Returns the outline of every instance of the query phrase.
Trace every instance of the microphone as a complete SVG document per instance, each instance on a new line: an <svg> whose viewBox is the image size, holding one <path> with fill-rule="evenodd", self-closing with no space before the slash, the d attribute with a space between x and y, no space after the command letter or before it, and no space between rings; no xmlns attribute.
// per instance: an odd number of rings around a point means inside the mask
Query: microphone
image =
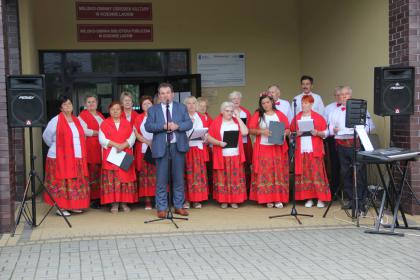
<svg viewBox="0 0 420 280"><path fill-rule="evenodd" d="M170 103L168 99L166 101L166 107L169 108L169 105Z"/></svg>

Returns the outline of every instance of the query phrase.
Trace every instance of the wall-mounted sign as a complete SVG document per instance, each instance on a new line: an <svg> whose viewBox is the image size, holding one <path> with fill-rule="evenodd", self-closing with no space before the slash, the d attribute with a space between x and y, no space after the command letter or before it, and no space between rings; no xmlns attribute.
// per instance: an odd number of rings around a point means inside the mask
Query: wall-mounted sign
<svg viewBox="0 0 420 280"><path fill-rule="evenodd" d="M128 41L145 42L149 42L153 41L153 26L150 24L116 24L112 25L106 24L77 24L78 40L80 42L88 42L119 41Z"/></svg>
<svg viewBox="0 0 420 280"><path fill-rule="evenodd" d="M76 2L76 14L78 20L88 20L111 19L126 20L152 20L152 3L120 3L104 2L106 3L98 2Z"/></svg>
<svg viewBox="0 0 420 280"><path fill-rule="evenodd" d="M201 74L202 82L202 87L213 87L236 86L245 86L245 53L199 53L197 56L197 72Z"/></svg>

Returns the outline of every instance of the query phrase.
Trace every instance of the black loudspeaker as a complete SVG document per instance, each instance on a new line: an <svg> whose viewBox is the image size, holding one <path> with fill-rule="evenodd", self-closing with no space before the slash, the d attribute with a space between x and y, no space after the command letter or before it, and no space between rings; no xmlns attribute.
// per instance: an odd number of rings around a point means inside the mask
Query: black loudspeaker
<svg viewBox="0 0 420 280"><path fill-rule="evenodd" d="M374 114L383 116L402 115L410 115L414 113L414 99L415 71L414 67L403 67L399 68L391 67L375 67L374 74Z"/></svg>
<svg viewBox="0 0 420 280"><path fill-rule="evenodd" d="M354 126L359 125L365 125L366 123L367 107L367 102L366 100L358 99L348 99L346 103L346 119L345 126L348 128L354 128Z"/></svg>
<svg viewBox="0 0 420 280"><path fill-rule="evenodd" d="M25 127L29 126L36 127L40 127L45 126L46 123L45 80L43 75L15 75L7 77L8 114L9 127Z"/></svg>

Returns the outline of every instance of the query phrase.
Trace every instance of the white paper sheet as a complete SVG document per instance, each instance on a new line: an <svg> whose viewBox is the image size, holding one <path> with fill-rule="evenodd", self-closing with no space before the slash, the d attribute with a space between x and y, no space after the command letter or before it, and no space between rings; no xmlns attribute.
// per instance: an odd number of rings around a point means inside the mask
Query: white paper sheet
<svg viewBox="0 0 420 280"><path fill-rule="evenodd" d="M196 130L195 128L189 136L189 139L194 139L203 137L208 131L208 128L196 128Z"/></svg>
<svg viewBox="0 0 420 280"><path fill-rule="evenodd" d="M363 125L357 125L356 127L356 131L365 150L368 151L373 151L374 149L372 144L369 138Z"/></svg>
<svg viewBox="0 0 420 280"><path fill-rule="evenodd" d="M117 152L117 149L114 147L112 147L110 152L107 158L107 161L114 164L118 166L120 166L126 154L126 152L122 151L121 152Z"/></svg>
<svg viewBox="0 0 420 280"><path fill-rule="evenodd" d="M298 123L299 131L303 132L307 132L313 130L314 128L314 124L312 119L308 120L298 120Z"/></svg>
<svg viewBox="0 0 420 280"><path fill-rule="evenodd" d="M354 129L352 128L342 128L344 129L340 129L337 133L337 135L341 135L339 136L346 135L353 135L354 133Z"/></svg>

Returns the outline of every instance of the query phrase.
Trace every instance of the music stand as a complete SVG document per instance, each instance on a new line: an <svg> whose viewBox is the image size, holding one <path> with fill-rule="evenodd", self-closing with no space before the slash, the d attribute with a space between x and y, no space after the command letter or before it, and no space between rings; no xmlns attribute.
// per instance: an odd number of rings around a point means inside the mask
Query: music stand
<svg viewBox="0 0 420 280"><path fill-rule="evenodd" d="M357 154L358 150L357 147L357 137L356 126L361 125L366 126L367 106L367 101L362 99L348 99L346 103L346 109L345 124L346 128L353 128L353 152L352 159L351 170L353 174L353 188L352 207L352 211L351 215L352 219L356 219L356 224L359 228L359 200L357 188L357 175L358 163L356 159ZM329 203L327 208L323 216L325 218L333 202L333 198ZM335 197L341 188L339 188L334 195Z"/></svg>
<svg viewBox="0 0 420 280"><path fill-rule="evenodd" d="M299 216L309 217L313 217L313 215L309 214L299 214L296 209L295 188L295 159L294 155L295 151L295 144L297 135L296 132L290 134L289 138L290 144L289 143L290 160L291 168L289 168L290 175L289 182L289 186L292 191L292 207L291 212L292 213L288 214L269 216L269 219L277 218L282 217L287 217L291 216L295 218L301 226L302 223L298 217ZM297 105L296 103L296 99L293 99L294 123L295 128L297 129L296 110Z"/></svg>
<svg viewBox="0 0 420 280"><path fill-rule="evenodd" d="M65 217L61 209L57 204L57 203L43 183L43 182L35 170L35 158L33 148L33 131L32 122L28 120L25 126L29 128L30 146L30 169L29 176L25 188L21 204L19 207L18 213L14 227L11 236L14 236L18 225L22 216L24 217L28 224L32 227L36 227L42 224L54 206L55 206L60 213L62 217L70 228L72 227L66 216ZM36 223L36 210L35 187L35 178L37 178L42 188L47 194L53 203L53 204L41 220L39 224ZM26 203L27 201L27 197L29 190L30 186L31 192L32 211L30 212Z"/></svg>

